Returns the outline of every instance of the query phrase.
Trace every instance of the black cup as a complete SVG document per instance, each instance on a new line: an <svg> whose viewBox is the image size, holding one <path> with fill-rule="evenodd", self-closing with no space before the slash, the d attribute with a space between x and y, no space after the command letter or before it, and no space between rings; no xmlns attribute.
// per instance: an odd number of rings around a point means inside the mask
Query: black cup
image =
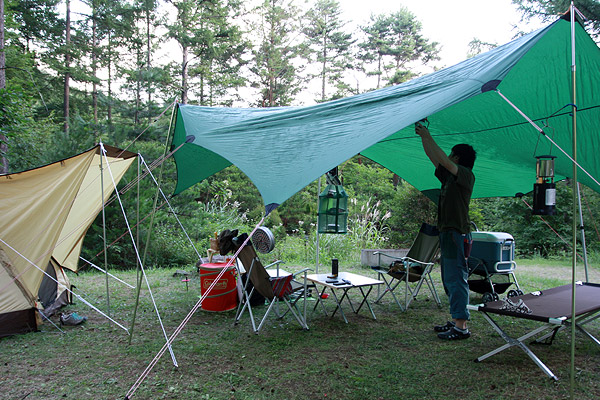
<svg viewBox="0 0 600 400"><path fill-rule="evenodd" d="M338 273L338 259L332 259L332 275L336 277L337 277Z"/></svg>

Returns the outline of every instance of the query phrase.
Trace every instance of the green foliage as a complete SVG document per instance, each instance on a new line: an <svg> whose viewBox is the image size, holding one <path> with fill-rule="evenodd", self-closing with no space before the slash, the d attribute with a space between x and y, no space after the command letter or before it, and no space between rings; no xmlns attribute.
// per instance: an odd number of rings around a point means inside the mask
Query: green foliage
<svg viewBox="0 0 600 400"><path fill-rule="evenodd" d="M51 123L51 118L36 117L31 107L35 103L33 99L27 97L17 88L8 88L0 90L0 134L6 138L7 150L5 155L8 160L9 172L15 172L35 167L53 160L52 156L48 151L57 127Z"/></svg>

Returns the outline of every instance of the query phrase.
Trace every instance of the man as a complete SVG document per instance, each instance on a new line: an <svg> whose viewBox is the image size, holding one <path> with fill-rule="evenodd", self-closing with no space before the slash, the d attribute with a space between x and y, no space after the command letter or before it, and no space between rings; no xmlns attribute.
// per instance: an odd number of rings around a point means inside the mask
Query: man
<svg viewBox="0 0 600 400"><path fill-rule="evenodd" d="M467 322L469 318L467 307L469 301L468 270L466 260L465 247L469 248L471 241L470 233L469 204L475 179L472 170L476 156L475 150L469 144L460 144L453 147L451 153L447 156L434 140L429 131L423 124L417 123L414 130L421 138L424 151L436 168L435 175L440 181L442 185L438 206L438 228L440 232L441 264L442 279L450 304L450 312L452 319L445 324L433 327L440 339L451 340L465 339L471 336L467 326Z"/></svg>

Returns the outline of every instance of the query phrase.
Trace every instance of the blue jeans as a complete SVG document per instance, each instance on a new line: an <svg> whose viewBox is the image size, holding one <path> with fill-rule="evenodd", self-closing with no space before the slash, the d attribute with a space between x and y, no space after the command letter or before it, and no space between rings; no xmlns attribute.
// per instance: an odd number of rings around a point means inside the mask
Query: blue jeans
<svg viewBox="0 0 600 400"><path fill-rule="evenodd" d="M441 273L444 289L449 298L450 306L450 313L453 319L469 320L469 313L467 306L469 302L468 271L464 250L464 243L465 239L470 239L469 235L462 234L454 230L440 232L441 262Z"/></svg>

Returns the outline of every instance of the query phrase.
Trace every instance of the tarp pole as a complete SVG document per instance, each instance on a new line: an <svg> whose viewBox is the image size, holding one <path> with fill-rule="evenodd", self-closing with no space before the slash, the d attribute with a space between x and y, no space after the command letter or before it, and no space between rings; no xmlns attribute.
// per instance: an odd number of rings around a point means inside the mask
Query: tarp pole
<svg viewBox="0 0 600 400"><path fill-rule="evenodd" d="M136 245L139 249L140 235L140 226L139 228L140 220L140 190L141 168L141 155L138 155L137 160L137 178L136 187L137 191L136 196L136 222L137 220L136 229ZM136 270L138 275L140 274L141 270L139 261L136 257ZM140 280L141 282L141 277Z"/></svg>
<svg viewBox="0 0 600 400"><path fill-rule="evenodd" d="M316 262L315 271L318 275L319 272L320 256L320 238L318 224L318 219L317 219L316 240ZM320 176L318 180L317 201L317 209L318 211L319 203L319 197L321 190L321 178Z"/></svg>
<svg viewBox="0 0 600 400"><path fill-rule="evenodd" d="M266 217L266 213L237 250L232 257L221 270L203 295L201 295L198 301L168 339L161 349L132 386L124 399L129 400L133 396L141 384L146 378L156 364L164 354L167 348L169 348L175 339L183 329L195 313L201 306L203 302L210 294L213 289L235 260L237 260L239 254L248 243L255 232L263 223Z"/></svg>
<svg viewBox="0 0 600 400"><path fill-rule="evenodd" d="M109 288L108 265L107 249L106 228L105 201L104 198L104 176L102 146L102 142L100 142L100 170L101 192L102 221L103 233L104 266L105 271L106 291L107 314L110 318L110 297Z"/></svg>
<svg viewBox="0 0 600 400"><path fill-rule="evenodd" d="M575 11L574 2L571 0L570 11L571 35L571 61L572 103L572 137L573 157L574 161L573 166L573 175L572 179L573 185L573 195L572 214L573 224L572 228L573 232L572 278L571 286L572 290L571 331L571 354L570 377L570 397L574 400L575 370L575 340L576 326L575 322L576 312L575 302L576 300L576 270L577 260L576 256L577 234L577 222L575 217L577 210L577 197L578 193L575 189L578 183L577 178L577 133L576 114L577 110L576 103L576 74L575 29Z"/></svg>

